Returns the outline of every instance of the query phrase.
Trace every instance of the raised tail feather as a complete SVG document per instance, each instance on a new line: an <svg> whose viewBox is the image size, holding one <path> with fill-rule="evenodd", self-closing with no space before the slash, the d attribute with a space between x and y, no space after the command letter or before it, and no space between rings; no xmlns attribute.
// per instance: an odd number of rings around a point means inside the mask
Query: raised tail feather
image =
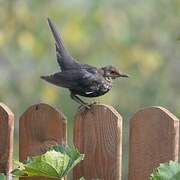
<svg viewBox="0 0 180 180"><path fill-rule="evenodd" d="M61 70L64 70L71 69L73 65L73 67L77 66L78 63L77 62L69 53L64 46L63 41L60 35L57 30L55 25L51 20L50 18L47 18L49 26L52 32L53 36L55 40L57 56L57 60L61 68Z"/></svg>
<svg viewBox="0 0 180 180"><path fill-rule="evenodd" d="M55 39L58 50L62 56L66 54L64 53L67 53L63 43L62 37L61 39L60 35L57 30L55 25L54 24L50 19L51 18L47 18L49 26L52 32L54 39Z"/></svg>

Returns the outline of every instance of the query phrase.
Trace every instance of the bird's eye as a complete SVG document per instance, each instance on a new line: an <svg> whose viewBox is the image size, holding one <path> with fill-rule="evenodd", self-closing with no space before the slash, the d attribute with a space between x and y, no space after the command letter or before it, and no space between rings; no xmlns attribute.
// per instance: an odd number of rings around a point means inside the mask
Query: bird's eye
<svg viewBox="0 0 180 180"><path fill-rule="evenodd" d="M116 72L115 71L111 71L111 74L116 74Z"/></svg>

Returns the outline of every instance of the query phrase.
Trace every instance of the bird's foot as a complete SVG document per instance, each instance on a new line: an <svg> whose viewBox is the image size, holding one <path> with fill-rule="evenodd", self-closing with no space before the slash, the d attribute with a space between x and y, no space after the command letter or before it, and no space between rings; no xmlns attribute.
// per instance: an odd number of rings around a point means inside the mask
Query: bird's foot
<svg viewBox="0 0 180 180"><path fill-rule="evenodd" d="M91 107L91 106L87 104L83 104L78 107L79 110L83 108L88 109L92 108Z"/></svg>
<svg viewBox="0 0 180 180"><path fill-rule="evenodd" d="M99 102L94 101L89 104L90 107L99 103Z"/></svg>
<svg viewBox="0 0 180 180"><path fill-rule="evenodd" d="M94 102L96 101L92 102L89 104L88 103L80 105L78 109L85 108L89 110L89 108L90 110L92 106L98 104L98 102Z"/></svg>

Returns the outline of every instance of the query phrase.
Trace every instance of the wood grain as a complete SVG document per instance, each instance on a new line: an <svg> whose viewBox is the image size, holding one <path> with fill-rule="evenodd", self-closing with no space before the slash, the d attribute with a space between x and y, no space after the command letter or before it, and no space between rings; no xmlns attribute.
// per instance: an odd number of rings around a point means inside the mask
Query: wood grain
<svg viewBox="0 0 180 180"><path fill-rule="evenodd" d="M4 104L0 103L0 172L8 175L12 170L13 151L13 141L14 123L14 115L10 109Z"/></svg>
<svg viewBox="0 0 180 180"><path fill-rule="evenodd" d="M110 180L110 179L115 180L121 180L121 167L122 145L122 117L113 107L105 105L95 105L89 110L84 110L77 113L75 117L74 134L74 142L75 146L79 149L81 153L85 154L85 159L75 168L73 172L73 176L74 180L76 180L83 176L87 180L97 179Z"/></svg>
<svg viewBox="0 0 180 180"><path fill-rule="evenodd" d="M130 122L129 157L129 180L148 180L154 168L158 167L160 163L167 162L170 160L178 160L178 156L179 126L179 120L172 114L167 110L161 107L151 107L139 111L131 118Z"/></svg>
<svg viewBox="0 0 180 180"><path fill-rule="evenodd" d="M28 156L32 156L39 155L45 152L49 146L57 144L66 144L67 137L66 126L66 120L64 115L60 112L59 112L50 106L46 104L36 104L38 105L34 105L27 109L27 111L21 116L20 120L20 124L19 131L20 131L19 138L19 153L20 161L22 161L26 160ZM22 178L20 179L37 180L42 180L51 179L53 178L34 177L32 178Z"/></svg>

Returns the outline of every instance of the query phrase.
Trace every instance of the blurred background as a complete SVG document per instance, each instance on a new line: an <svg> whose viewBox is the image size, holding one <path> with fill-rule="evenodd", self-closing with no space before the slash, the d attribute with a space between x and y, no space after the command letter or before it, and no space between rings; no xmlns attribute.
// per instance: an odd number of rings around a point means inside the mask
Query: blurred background
<svg viewBox="0 0 180 180"><path fill-rule="evenodd" d="M87 63L99 67L111 64L121 68L122 70L130 75L129 79L116 80L112 91L96 100L113 106L120 112L124 119L123 145L123 175L125 180L127 175L128 145L128 123L129 119L135 112L141 108L154 105L159 105L168 109L179 118L180 114L180 85L179 81L180 75L180 41L176 40L180 33L180 0L153 0L149 1L139 0L75 0L55 0L51 1L47 0L42 1L32 0L0 0L0 101L6 104L15 112L16 120L15 136L16 158L18 155L18 120L20 116L30 105L41 102L49 104L63 111L68 118L68 124L69 132L68 137L70 142L72 142L72 137L73 115L77 112L78 105L70 99L68 91L64 89L53 86L41 80L40 76L52 73L59 70L56 60L54 41L46 21L46 17L51 17L56 24L62 36L66 46L73 56L82 63Z"/></svg>

